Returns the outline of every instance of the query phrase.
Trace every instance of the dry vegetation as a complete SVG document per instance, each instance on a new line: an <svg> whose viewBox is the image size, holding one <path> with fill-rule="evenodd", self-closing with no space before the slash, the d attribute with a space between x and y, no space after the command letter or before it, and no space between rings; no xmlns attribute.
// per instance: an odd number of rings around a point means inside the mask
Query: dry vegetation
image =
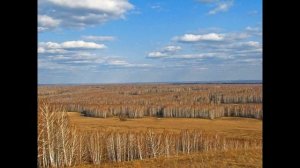
<svg viewBox="0 0 300 168"><path fill-rule="evenodd" d="M87 116L106 118L114 116L125 116L129 118L138 118L146 116L169 117L202 118L208 118L212 119L225 116L244 117L262 119L262 96L261 85L186 85L114 85L82 86L48 87L40 87L39 92L39 98L51 98L51 103L62 105L68 111L77 111Z"/></svg>
<svg viewBox="0 0 300 168"><path fill-rule="evenodd" d="M38 132L38 167L67 167L71 166L88 167L186 167L223 167L261 167L261 124L262 114L261 103L261 85L100 85L98 86L81 86L39 87ZM255 118L249 119L218 118L223 116L235 116ZM68 111L77 111L77 113L68 113ZM201 118L209 118L215 120L199 119Z"/></svg>
<svg viewBox="0 0 300 168"><path fill-rule="evenodd" d="M228 117L213 119L215 120L196 118L165 118L147 117L135 119L129 118L125 121L121 121L118 117L104 118L86 117L81 115L77 112L67 112L71 122L80 130L92 131L93 130L106 129L123 132L122 131L140 132L146 131L149 127L157 132L162 132L166 130L178 133L182 130L200 130L211 133L215 133L224 136L228 138L238 138L262 140L262 121L257 119L248 118Z"/></svg>
<svg viewBox="0 0 300 168"><path fill-rule="evenodd" d="M145 168L143 167L152 168L229 168L227 167L233 168L237 168L244 167L253 168L262 167L262 161L261 148L256 149L238 150L216 151L212 151L197 153L186 155L172 156L168 158L162 157L152 159L138 160L125 162L115 163L102 163L100 167L103 168ZM99 168L99 165L84 164L79 166L75 166L75 168Z"/></svg>

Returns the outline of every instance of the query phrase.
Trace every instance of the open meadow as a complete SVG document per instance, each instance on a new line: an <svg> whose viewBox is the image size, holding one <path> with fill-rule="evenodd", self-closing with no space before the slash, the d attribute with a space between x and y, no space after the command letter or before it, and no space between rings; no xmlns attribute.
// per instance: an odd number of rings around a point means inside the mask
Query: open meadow
<svg viewBox="0 0 300 168"><path fill-rule="evenodd" d="M262 121L263 117L262 106L262 84L107 84L105 85L47 85L38 87L38 167L81 167L85 168L92 167L256 167L262 167Z"/></svg>

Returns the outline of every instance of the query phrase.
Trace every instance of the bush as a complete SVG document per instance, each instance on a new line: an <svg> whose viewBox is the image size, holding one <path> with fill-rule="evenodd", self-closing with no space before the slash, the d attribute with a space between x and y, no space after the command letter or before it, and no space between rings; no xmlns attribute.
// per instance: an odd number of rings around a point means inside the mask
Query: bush
<svg viewBox="0 0 300 168"><path fill-rule="evenodd" d="M127 117L125 116L119 116L120 121L127 121Z"/></svg>

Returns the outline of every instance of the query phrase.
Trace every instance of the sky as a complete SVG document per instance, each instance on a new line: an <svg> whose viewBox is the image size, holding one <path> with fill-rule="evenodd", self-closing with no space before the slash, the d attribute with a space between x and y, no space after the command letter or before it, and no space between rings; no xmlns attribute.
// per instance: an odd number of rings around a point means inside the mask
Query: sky
<svg viewBox="0 0 300 168"><path fill-rule="evenodd" d="M120 83L143 82L177 82L200 81L247 80L262 80L262 0L144 0L38 0L38 84L94 83Z"/></svg>

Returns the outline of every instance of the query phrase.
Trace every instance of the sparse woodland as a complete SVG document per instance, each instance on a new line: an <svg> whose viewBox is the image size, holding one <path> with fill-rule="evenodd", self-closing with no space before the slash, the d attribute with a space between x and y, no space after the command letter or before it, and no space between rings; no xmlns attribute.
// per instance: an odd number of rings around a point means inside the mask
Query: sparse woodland
<svg viewBox="0 0 300 168"><path fill-rule="evenodd" d="M263 119L262 106L262 90L261 85L228 85L224 84L220 85L201 85L197 84L185 85L127 85L122 85L74 86L50 87L41 87L39 90L39 97L49 99L52 104L61 105L68 111L77 111L87 116L94 117L99 117L103 118L117 116L125 116L131 118L138 118L147 116L168 117L201 118L208 118L212 119L225 116L242 117Z"/></svg>
<svg viewBox="0 0 300 168"><path fill-rule="evenodd" d="M104 162L117 162L137 160L160 157L167 157L182 154L188 154L196 152L218 150L241 149L257 148L261 147L261 141L256 141L245 139L231 139L220 136L216 134L212 134L198 130L181 130L179 134L171 131L157 132L150 128L146 131L137 132L129 131L118 131L107 129L103 129L95 131L85 131L79 130L69 122L66 112L61 106L51 105L48 102L42 101L39 104L38 120L39 118L38 133L38 167L67 167L87 163L95 164L99 165Z"/></svg>

